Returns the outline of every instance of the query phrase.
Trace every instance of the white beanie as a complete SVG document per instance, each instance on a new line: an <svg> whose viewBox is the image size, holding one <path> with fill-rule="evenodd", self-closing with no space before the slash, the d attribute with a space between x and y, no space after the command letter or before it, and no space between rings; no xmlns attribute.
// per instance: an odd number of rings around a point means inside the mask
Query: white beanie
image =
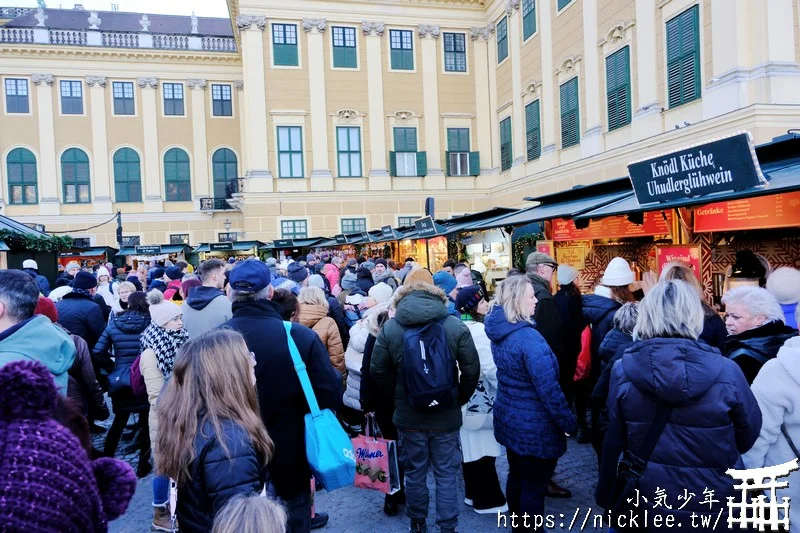
<svg viewBox="0 0 800 533"><path fill-rule="evenodd" d="M770 274L766 283L766 289L773 294L780 305L786 305L800 302L800 271L790 267L780 267Z"/></svg>
<svg viewBox="0 0 800 533"><path fill-rule="evenodd" d="M578 270L571 266L566 264L562 264L558 266L557 273L557 278L559 285L566 285L572 283L577 278L578 274Z"/></svg>
<svg viewBox="0 0 800 533"><path fill-rule="evenodd" d="M107 268L103 266L99 267L96 273L96 276L98 280L101 276L106 276L110 277L110 274Z"/></svg>
<svg viewBox="0 0 800 533"><path fill-rule="evenodd" d="M38 270L38 265L36 261L32 259L28 259L28 260L23 261L22 268L25 269L31 269Z"/></svg>
<svg viewBox="0 0 800 533"><path fill-rule="evenodd" d="M613 287L627 286L631 284L635 281L635 276L628 263L623 257L615 257L610 261L605 270L602 280L602 284L606 286Z"/></svg>
<svg viewBox="0 0 800 533"><path fill-rule="evenodd" d="M392 287L385 283L381 282L374 285L368 292L368 296L374 299L378 303L383 303L387 302L391 299L393 292Z"/></svg>
<svg viewBox="0 0 800 533"><path fill-rule="evenodd" d="M147 299L149 304L149 310L152 321L157 325L163 328L168 323L172 320L182 315L182 308L171 302L165 301L163 293L156 288L147 293Z"/></svg>

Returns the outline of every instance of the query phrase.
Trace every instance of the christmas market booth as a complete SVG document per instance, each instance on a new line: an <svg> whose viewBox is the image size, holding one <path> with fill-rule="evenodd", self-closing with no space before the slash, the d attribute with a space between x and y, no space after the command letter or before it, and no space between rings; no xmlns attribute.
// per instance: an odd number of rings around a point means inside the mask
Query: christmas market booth
<svg viewBox="0 0 800 533"><path fill-rule="evenodd" d="M333 257L339 257L345 260L351 257L356 257L357 250L353 243L361 239L360 233L352 233L350 234L341 234L337 235L333 238L327 238L319 241L314 248L313 253L319 256L327 255Z"/></svg>
<svg viewBox="0 0 800 533"><path fill-rule="evenodd" d="M192 248L185 244L171 245L137 245L120 249L116 256L124 258L124 264L131 265L133 269L136 269L140 263L148 263L152 261L159 262L169 260L174 263L177 261L185 261L194 263L192 260Z"/></svg>
<svg viewBox="0 0 800 533"><path fill-rule="evenodd" d="M681 260L692 266L705 288L709 300L718 303L725 290L740 277L749 277L752 283L762 282L771 269L783 266L800 267L800 135L792 133L776 138L771 142L753 148L750 133L744 132L629 164L630 179L636 193L575 217L574 225L595 227L621 217L639 222L657 232L660 218L672 231L672 242L657 242L647 256L655 258L646 268L658 273L668 261ZM764 275L741 272L743 255L753 255L766 267Z"/></svg>
<svg viewBox="0 0 800 533"><path fill-rule="evenodd" d="M47 278L53 284L58 275L57 262L57 254L72 247L72 239L67 236L55 236L37 230L8 217L0 215L0 269L21 269L25 260L32 259L37 262L39 273Z"/></svg>
<svg viewBox="0 0 800 533"><path fill-rule="evenodd" d="M283 261L291 257L298 260L305 260L306 255L313 252L317 244L329 240L323 237L314 237L310 238L282 239L276 239L270 243L263 244L260 249L266 257L273 257L279 261Z"/></svg>
<svg viewBox="0 0 800 533"><path fill-rule="evenodd" d="M113 262L117 255L118 249L106 246L100 247L75 247L68 251L60 253L58 257L58 261L61 266L66 266L70 261L75 261L83 265L92 266L96 264L104 264L108 262Z"/></svg>
<svg viewBox="0 0 800 533"><path fill-rule="evenodd" d="M193 253L199 255L201 261L212 258L221 259L225 261L232 257L238 260L243 260L249 257L259 257L259 249L266 244L256 240L248 241L231 241L212 243L202 243L193 250Z"/></svg>

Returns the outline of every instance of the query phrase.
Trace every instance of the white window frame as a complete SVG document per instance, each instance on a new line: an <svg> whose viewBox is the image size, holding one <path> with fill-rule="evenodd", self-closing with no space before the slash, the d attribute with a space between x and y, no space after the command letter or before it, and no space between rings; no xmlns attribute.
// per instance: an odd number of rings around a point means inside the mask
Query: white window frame
<svg viewBox="0 0 800 533"><path fill-rule="evenodd" d="M59 116L72 117L80 117L86 115L86 102L84 85L82 81L78 79L65 79L61 80L58 80L58 92L59 112ZM81 94L80 98L81 100L81 113L64 113L63 108L62 82L72 83L79 83Z"/></svg>

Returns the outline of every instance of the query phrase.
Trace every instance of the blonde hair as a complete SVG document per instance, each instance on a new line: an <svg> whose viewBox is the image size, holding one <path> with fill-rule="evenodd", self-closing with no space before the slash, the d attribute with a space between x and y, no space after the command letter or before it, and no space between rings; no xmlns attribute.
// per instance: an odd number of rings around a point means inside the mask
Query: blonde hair
<svg viewBox="0 0 800 533"><path fill-rule="evenodd" d="M288 518L285 510L277 503L265 497L256 494L251 495L239 494L228 501L215 517L213 526L212 533L285 533Z"/></svg>
<svg viewBox="0 0 800 533"><path fill-rule="evenodd" d="M117 294L124 289L126 289L130 291L131 292L136 292L136 288L134 284L130 282L127 281L119 283L116 287L116 290Z"/></svg>
<svg viewBox="0 0 800 533"><path fill-rule="evenodd" d="M181 346L176 357L172 376L163 393L159 403L167 408L158 409L159 428L171 428L157 433L155 450L157 471L175 479L180 487L191 479L191 466L196 458L195 439L206 423L211 423L213 433L227 456L229 452L222 421L228 420L243 428L263 465L267 464L272 454L273 444L262 422L256 390L251 381L252 367L247 346L241 334L228 328L210 330Z"/></svg>
<svg viewBox="0 0 800 533"><path fill-rule="evenodd" d="M317 287L303 287L300 291L298 298L298 302L302 305L313 305L322 306L327 310L329 306L325 294L321 288Z"/></svg>
<svg viewBox="0 0 800 533"><path fill-rule="evenodd" d="M697 291L701 298L704 297L704 290L697 277L691 268L681 261L672 261L665 265L660 276L659 281L676 280L682 281L690 285Z"/></svg>
<svg viewBox="0 0 800 533"><path fill-rule="evenodd" d="M633 340L647 340L655 338L684 338L697 340L704 328L704 313L698 292L687 283L679 280L668 280L657 283L647 294L638 306L638 317L633 332Z"/></svg>
<svg viewBox="0 0 800 533"><path fill-rule="evenodd" d="M495 297L490 306L490 312L493 310L495 305L499 305L503 308L507 321L511 323L516 323L522 321L530 322L531 318L528 314L525 304L525 297L526 287L534 288L526 275L514 275L501 282L496 292Z"/></svg>

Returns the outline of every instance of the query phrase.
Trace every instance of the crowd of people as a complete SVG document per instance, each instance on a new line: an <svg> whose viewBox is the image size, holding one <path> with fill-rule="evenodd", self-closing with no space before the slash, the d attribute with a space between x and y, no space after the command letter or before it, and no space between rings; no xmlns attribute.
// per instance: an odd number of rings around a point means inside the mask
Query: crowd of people
<svg viewBox="0 0 800 533"><path fill-rule="evenodd" d="M37 531L101 531L125 512L139 478L152 475L153 530L303 532L325 526L329 515L313 508L312 497L317 486L305 452L307 401L289 349L297 348L320 408L334 411L351 438L364 432L365 415L373 415L384 438L398 441L401 490L385 496L383 512L393 517L404 506L411 532L427 532L429 503L428 472L435 480L436 524L441 532L456 532L461 505L459 484L463 474L465 504L480 514L544 516L546 497L570 498L570 490L552 479L570 438L578 445L591 443L598 460L597 504L620 513L621 464L638 464L636 487L645 495L711 492L718 503L736 494L726 470L777 465L794 459L800 439L800 340L798 336L800 271L780 267L759 283L730 289L722 298L725 319L706 301L703 287L689 265L669 263L652 283L640 283L626 259L614 257L591 288L581 285L580 272L539 251L528 255L524 270L512 269L490 297L480 274L466 263L449 260L433 273L409 258L400 265L382 258L304 257L286 261L249 259L230 263L211 257L195 268L184 262L129 267L66 265L52 289L32 259L20 270L0 270L0 449L0 523ZM650 496L641 503L652 515L672 515L689 530L693 514L708 512L708 502L687 501L678 509ZM138 455L137 470L114 458L123 438ZM800 475L796 471L778 495L800 497ZM495 462L504 455L508 462L507 483L502 487ZM106 432L103 450L93 449L91 435ZM114 413L110 429L99 425Z"/></svg>

